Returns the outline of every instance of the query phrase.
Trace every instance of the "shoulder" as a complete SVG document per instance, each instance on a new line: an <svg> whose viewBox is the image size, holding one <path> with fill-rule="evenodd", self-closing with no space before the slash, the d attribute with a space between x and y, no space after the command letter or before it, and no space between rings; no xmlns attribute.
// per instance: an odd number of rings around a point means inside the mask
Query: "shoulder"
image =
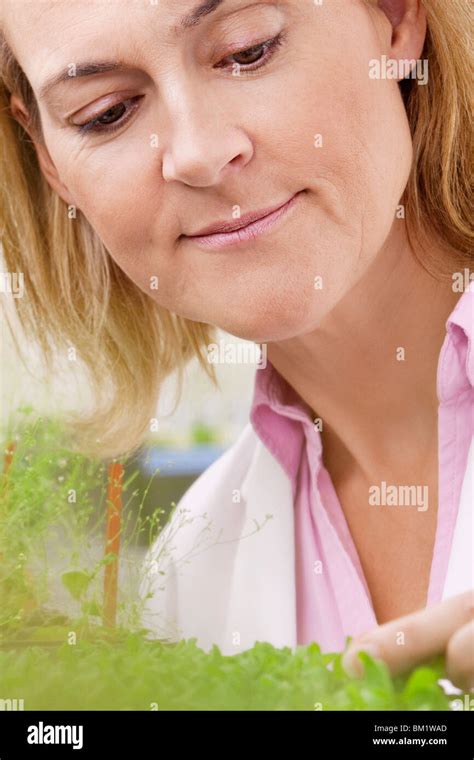
<svg viewBox="0 0 474 760"><path fill-rule="evenodd" d="M215 461L198 477L182 497L179 505L187 507L193 512L199 512L201 506L208 502L211 494L222 489L227 493L230 485L234 485L244 479L261 444L259 439L249 422L242 431L236 441Z"/></svg>
<svg viewBox="0 0 474 760"><path fill-rule="evenodd" d="M186 514L188 520L219 512L222 513L224 504L232 501L235 492L239 491L254 461L261 443L252 426L249 422L242 431L236 441L196 479L180 499L171 516L166 527L174 524L179 521L179 515Z"/></svg>

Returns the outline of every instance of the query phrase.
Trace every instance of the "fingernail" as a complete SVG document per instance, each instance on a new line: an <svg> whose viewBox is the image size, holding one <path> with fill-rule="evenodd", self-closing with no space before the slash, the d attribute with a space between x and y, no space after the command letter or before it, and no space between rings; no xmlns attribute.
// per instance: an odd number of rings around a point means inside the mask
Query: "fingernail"
<svg viewBox="0 0 474 760"><path fill-rule="evenodd" d="M359 657L360 652L365 652L375 659L380 657L380 651L379 647L376 643L370 642L366 644L360 643L351 648L349 648L342 658L342 665L347 674L352 677L362 676L364 671L364 667Z"/></svg>

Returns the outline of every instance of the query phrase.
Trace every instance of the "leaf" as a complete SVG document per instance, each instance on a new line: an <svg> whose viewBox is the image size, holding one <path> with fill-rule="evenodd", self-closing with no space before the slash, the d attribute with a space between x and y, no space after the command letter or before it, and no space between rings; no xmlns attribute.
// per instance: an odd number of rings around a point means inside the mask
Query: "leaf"
<svg viewBox="0 0 474 760"><path fill-rule="evenodd" d="M106 566L111 564L117 561L118 557L118 554L114 552L109 552L97 563L95 572L97 572L100 567Z"/></svg>
<svg viewBox="0 0 474 760"><path fill-rule="evenodd" d="M91 576L87 573L83 571L71 571L63 574L62 573L61 580L65 588L66 588L73 598L79 601L86 592L91 582Z"/></svg>
<svg viewBox="0 0 474 760"><path fill-rule="evenodd" d="M430 668L426 667L419 667L410 677L404 689L404 696L412 698L411 697L433 690L437 692L439 688L437 681L438 681L438 674Z"/></svg>
<svg viewBox="0 0 474 760"><path fill-rule="evenodd" d="M393 686L392 681L388 667L385 662L374 658L365 651L360 651L358 655L364 666L364 677L366 680L369 687L374 690L381 690L390 693L393 691Z"/></svg>
<svg viewBox="0 0 474 760"><path fill-rule="evenodd" d="M122 489L124 493L132 482L133 483L135 479L139 476L140 472L139 470L135 470L130 476L123 484Z"/></svg>
<svg viewBox="0 0 474 760"><path fill-rule="evenodd" d="M100 617L102 615L102 611L100 605L94 600L90 601L86 601L82 603L81 609L84 614L94 616Z"/></svg>

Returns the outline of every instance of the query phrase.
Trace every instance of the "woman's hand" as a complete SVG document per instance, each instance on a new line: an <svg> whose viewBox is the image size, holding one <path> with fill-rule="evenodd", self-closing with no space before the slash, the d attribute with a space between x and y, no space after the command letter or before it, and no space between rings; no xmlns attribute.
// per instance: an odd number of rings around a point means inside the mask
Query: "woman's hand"
<svg viewBox="0 0 474 760"><path fill-rule="evenodd" d="M358 657L358 652L367 651L372 657L381 659L386 662L393 675L409 670L427 660L440 654L446 654L446 667L448 679L456 686L466 691L474 688L474 590L448 599L434 606L391 621L352 641L343 657L343 665L350 675L362 674L363 666Z"/></svg>

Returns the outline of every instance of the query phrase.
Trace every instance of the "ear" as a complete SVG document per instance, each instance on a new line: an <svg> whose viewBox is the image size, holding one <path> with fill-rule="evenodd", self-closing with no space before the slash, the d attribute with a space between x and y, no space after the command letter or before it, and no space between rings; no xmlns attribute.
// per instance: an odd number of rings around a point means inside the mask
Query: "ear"
<svg viewBox="0 0 474 760"><path fill-rule="evenodd" d="M30 117L21 99L16 95L12 95L10 99L10 110L13 117L25 129L34 145L36 152L39 165L43 174L50 186L62 199L68 205L75 205L74 200L70 194L68 189L61 181L54 163L44 142L40 137L32 128Z"/></svg>
<svg viewBox="0 0 474 760"><path fill-rule="evenodd" d="M421 57L426 36L427 24L426 13L421 0L378 0L378 7L385 15L390 23L392 31L389 52L389 57L395 60L417 60Z"/></svg>

